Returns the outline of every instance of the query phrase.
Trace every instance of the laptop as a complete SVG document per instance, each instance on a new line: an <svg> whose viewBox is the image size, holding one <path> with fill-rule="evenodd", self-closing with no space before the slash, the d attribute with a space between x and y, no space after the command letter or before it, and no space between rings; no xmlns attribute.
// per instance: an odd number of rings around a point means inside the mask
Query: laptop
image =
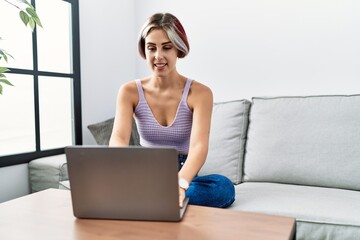
<svg viewBox="0 0 360 240"><path fill-rule="evenodd" d="M138 220L161 221L180 221L184 215L189 199L185 199L182 209L179 205L178 180L178 158L176 149L170 148L148 148L136 146L132 147L83 146L70 146L65 148L65 152L67 160L73 210L74 216L78 218L102 219Z"/></svg>

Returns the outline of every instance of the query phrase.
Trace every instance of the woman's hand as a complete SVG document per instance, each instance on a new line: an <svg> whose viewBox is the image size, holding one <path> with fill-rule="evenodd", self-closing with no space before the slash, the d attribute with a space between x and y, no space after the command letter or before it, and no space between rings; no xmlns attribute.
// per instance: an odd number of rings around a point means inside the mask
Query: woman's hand
<svg viewBox="0 0 360 240"><path fill-rule="evenodd" d="M185 198L185 189L184 189L180 187L179 188L179 207L181 208L183 207L183 203Z"/></svg>

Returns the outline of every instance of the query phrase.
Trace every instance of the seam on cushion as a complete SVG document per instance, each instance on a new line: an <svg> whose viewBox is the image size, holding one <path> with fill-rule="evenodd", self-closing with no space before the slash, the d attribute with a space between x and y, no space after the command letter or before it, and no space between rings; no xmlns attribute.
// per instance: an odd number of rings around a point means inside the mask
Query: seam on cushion
<svg viewBox="0 0 360 240"><path fill-rule="evenodd" d="M65 173L65 169L64 171L63 168L67 168L67 163L62 163L60 167L61 178L61 182L62 181L68 180L68 176L65 178L65 175L64 177ZM68 175L68 173L66 174Z"/></svg>
<svg viewBox="0 0 360 240"><path fill-rule="evenodd" d="M58 180L56 184L57 184L57 188L59 189L62 176L62 170L61 169L62 165L59 159L58 162L58 167L57 165L58 171Z"/></svg>
<svg viewBox="0 0 360 240"><path fill-rule="evenodd" d="M237 183L238 185L241 180L240 179L239 173L240 165L240 160L241 154L242 153L238 154L237 159L237 163L236 170L235 175L236 173L235 181L236 185ZM240 133L239 146L238 146L241 151L241 139L242 133L240 132ZM244 110L243 109L243 101L240 106L240 111ZM242 126L241 129L240 131L242 130Z"/></svg>
<svg viewBox="0 0 360 240"><path fill-rule="evenodd" d="M248 138L247 138L250 125L250 121L251 109L253 105L253 103L252 101L248 101L249 106L248 107L247 117L246 128L246 134L245 136L246 140L244 140L243 160L243 165L241 171L242 169L242 176L241 183L245 182L244 181L245 175L245 169L246 155L246 151L248 143Z"/></svg>
<svg viewBox="0 0 360 240"><path fill-rule="evenodd" d="M247 122L246 140L244 146L244 158L242 170L242 176L241 183L246 182L245 179L245 168L246 154L246 150L248 143L247 133L248 133L251 121L250 122L251 114L251 108L253 107L254 101L254 97L252 97L249 105L248 115Z"/></svg>
<svg viewBox="0 0 360 240"><path fill-rule="evenodd" d="M320 221L312 221L300 219L296 219L296 222L312 223L319 224L324 224L338 226L343 226L358 227L359 229L360 225L348 224L341 224L332 222Z"/></svg>
<svg viewBox="0 0 360 240"><path fill-rule="evenodd" d="M237 180L237 184L239 184L242 182L243 174L244 159L245 153L244 155L245 149L245 148L242 143L243 143L244 132L245 128L245 120L246 100L243 100L242 105L241 103L243 119L241 128L240 137L240 145L239 147L241 151L240 152L239 157L238 155L239 160L237 168L237 176L238 176ZM240 166L241 164L241 168Z"/></svg>
<svg viewBox="0 0 360 240"><path fill-rule="evenodd" d="M298 96L276 96L270 97L272 96L266 97L252 97L253 101L254 99L269 100L276 99L293 98L316 98L339 97L360 97L360 94L351 94L347 95L335 94L333 95L329 94L327 95L316 95Z"/></svg>

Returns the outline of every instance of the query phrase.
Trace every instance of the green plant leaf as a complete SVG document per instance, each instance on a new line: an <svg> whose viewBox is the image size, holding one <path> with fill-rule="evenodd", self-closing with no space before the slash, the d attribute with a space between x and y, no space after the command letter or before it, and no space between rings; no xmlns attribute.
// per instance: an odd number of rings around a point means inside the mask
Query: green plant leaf
<svg viewBox="0 0 360 240"><path fill-rule="evenodd" d="M4 50L0 49L0 58L1 56L4 57L7 61L7 56L8 56L14 59L14 57L10 54L8 53Z"/></svg>
<svg viewBox="0 0 360 240"><path fill-rule="evenodd" d="M6 78L6 76L2 73L0 73L0 78Z"/></svg>
<svg viewBox="0 0 360 240"><path fill-rule="evenodd" d="M33 17L33 19L38 26L43 27L39 18L37 17Z"/></svg>
<svg viewBox="0 0 360 240"><path fill-rule="evenodd" d="M29 8L26 8L27 13L32 17L29 18L32 18L36 24L40 26L41 28L42 26L41 22L34 8L27 7Z"/></svg>
<svg viewBox="0 0 360 240"><path fill-rule="evenodd" d="M38 17L37 14L33 8L28 7L27 9L26 7L26 12L32 17Z"/></svg>
<svg viewBox="0 0 360 240"><path fill-rule="evenodd" d="M3 88L1 84L0 85L0 94L2 95Z"/></svg>
<svg viewBox="0 0 360 240"><path fill-rule="evenodd" d="M21 19L25 25L26 27L29 22L29 18L30 19L28 15L28 14L23 11L20 11L19 14Z"/></svg>
<svg viewBox="0 0 360 240"><path fill-rule="evenodd" d="M8 62L8 56L14 59L14 57L6 52L5 51L1 51L0 49L0 61L2 57L3 59L4 57L5 62Z"/></svg>
<svg viewBox="0 0 360 240"><path fill-rule="evenodd" d="M6 79L0 79L0 84L1 82L11 86L15 86L13 84Z"/></svg>
<svg viewBox="0 0 360 240"><path fill-rule="evenodd" d="M35 21L31 18L29 18L29 26L30 26L33 31L35 27Z"/></svg>
<svg viewBox="0 0 360 240"><path fill-rule="evenodd" d="M0 48L0 55L5 55L6 53L6 51L5 50Z"/></svg>
<svg viewBox="0 0 360 240"><path fill-rule="evenodd" d="M10 71L8 68L4 67L0 67L0 73L2 73Z"/></svg>
<svg viewBox="0 0 360 240"><path fill-rule="evenodd" d="M18 0L18 1L28 5L29 7L33 7L30 3L25 0Z"/></svg>

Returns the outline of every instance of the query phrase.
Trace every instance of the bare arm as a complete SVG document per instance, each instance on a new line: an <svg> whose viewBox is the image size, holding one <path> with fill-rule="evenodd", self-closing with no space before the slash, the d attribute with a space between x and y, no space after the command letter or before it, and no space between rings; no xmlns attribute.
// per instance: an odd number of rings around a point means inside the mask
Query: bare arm
<svg viewBox="0 0 360 240"><path fill-rule="evenodd" d="M213 96L211 90L207 87L199 83L195 82L193 83L191 96L190 94L188 102L189 106L193 108L193 122L191 135L190 140L190 145L187 159L184 165L179 173L179 177L184 178L190 183L199 171L205 162L207 156L209 140L211 120L212 111L213 103Z"/></svg>
<svg viewBox="0 0 360 240"><path fill-rule="evenodd" d="M115 119L113 128L109 144L109 146L128 146L131 134L132 123L133 119L134 110L138 100L138 97L136 85L134 81L127 83L120 87L117 98Z"/></svg>

